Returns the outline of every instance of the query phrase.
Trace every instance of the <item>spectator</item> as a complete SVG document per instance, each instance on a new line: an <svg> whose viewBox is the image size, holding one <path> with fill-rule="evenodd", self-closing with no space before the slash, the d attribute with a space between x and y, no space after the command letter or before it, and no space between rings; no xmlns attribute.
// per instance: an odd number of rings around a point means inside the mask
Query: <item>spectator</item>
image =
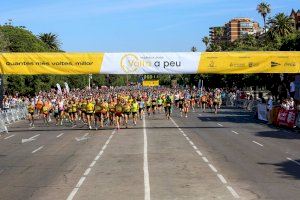
<svg viewBox="0 0 300 200"><path fill-rule="evenodd" d="M296 83L292 82L290 84L290 94L289 92L290 97L294 98L295 94L295 84Z"/></svg>
<svg viewBox="0 0 300 200"><path fill-rule="evenodd" d="M267 110L268 124L272 124L273 119L272 118L273 114L272 116L273 101L273 97L270 95L267 102Z"/></svg>

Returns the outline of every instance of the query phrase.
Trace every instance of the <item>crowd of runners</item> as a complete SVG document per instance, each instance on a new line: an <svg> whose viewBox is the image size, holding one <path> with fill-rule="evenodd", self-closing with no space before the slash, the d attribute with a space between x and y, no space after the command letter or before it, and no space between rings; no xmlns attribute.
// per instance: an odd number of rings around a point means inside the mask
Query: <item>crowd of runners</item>
<svg viewBox="0 0 300 200"><path fill-rule="evenodd" d="M146 116L150 117L160 113L164 113L166 120L169 120L171 115L175 109L178 109L181 117L187 117L190 110L194 112L196 108L200 108L204 112L209 109L216 114L222 103L222 91L219 89L212 90L198 89L181 89L159 88L160 89L146 88L121 87L112 89L106 88L101 89L85 90L74 89L68 93L60 94L53 90L49 92L42 92L34 98L27 98L25 101L28 107L28 118L30 126L34 126L36 119L43 119L45 126L49 126L50 121L54 121L56 126L62 126L64 125L77 126L79 122L85 124L89 130L93 128L97 130L106 126L113 126L119 129L122 125L125 129L129 127L129 121L134 127L138 120L142 120Z"/></svg>

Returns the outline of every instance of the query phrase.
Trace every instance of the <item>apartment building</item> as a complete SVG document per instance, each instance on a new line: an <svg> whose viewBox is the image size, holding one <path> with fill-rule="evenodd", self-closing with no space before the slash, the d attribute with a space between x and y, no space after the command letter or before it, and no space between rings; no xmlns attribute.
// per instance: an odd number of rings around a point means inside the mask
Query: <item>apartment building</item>
<svg viewBox="0 0 300 200"><path fill-rule="evenodd" d="M216 41L216 39L229 41L232 42L243 36L248 35L257 35L262 33L264 31L260 27L258 23L248 18L234 18L224 25L225 26L219 27L211 27L210 30L210 35L212 42ZM218 32L220 33L219 29L223 30L221 35L216 33Z"/></svg>
<svg viewBox="0 0 300 200"><path fill-rule="evenodd" d="M290 16L294 21L294 25L297 30L300 30L300 8L297 12L293 9Z"/></svg>

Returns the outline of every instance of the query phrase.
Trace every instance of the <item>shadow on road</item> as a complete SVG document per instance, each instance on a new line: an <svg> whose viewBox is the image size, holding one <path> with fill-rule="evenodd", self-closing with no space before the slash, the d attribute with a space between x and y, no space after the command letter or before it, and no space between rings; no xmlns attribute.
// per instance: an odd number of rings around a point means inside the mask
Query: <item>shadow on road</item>
<svg viewBox="0 0 300 200"><path fill-rule="evenodd" d="M276 173L282 176L282 178L286 178L300 180L300 166L296 163L293 161L283 161L285 162L277 163L259 163L257 164L264 165L275 166L277 171ZM300 161L299 159L294 161L300 163Z"/></svg>
<svg viewBox="0 0 300 200"><path fill-rule="evenodd" d="M273 138L280 139L300 139L300 135L298 134L294 134L296 133L280 130L274 130L272 131L266 131L258 132L254 135L261 137Z"/></svg>

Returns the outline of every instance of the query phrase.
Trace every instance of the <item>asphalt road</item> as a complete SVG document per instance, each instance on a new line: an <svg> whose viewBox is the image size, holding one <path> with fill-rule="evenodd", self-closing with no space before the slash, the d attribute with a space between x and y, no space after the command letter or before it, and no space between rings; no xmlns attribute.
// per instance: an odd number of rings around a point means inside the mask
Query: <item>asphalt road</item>
<svg viewBox="0 0 300 200"><path fill-rule="evenodd" d="M55 200L123 199L138 200L143 199L147 200L200 199L206 200L215 199L274 199L278 200L295 199L300 199L300 136L295 132L273 128L254 120L250 113L234 109L223 109L221 113L217 115L211 113L191 112L188 118L181 118L177 112L173 113L172 120L165 120L162 114L146 117L144 121L139 121L137 126L117 131L111 128L103 130L88 130L80 125L73 127L57 127L53 125L45 128L39 121L34 128L29 128L26 121L22 121L10 126L8 134L0 135L0 200L24 200L28 199Z"/></svg>

